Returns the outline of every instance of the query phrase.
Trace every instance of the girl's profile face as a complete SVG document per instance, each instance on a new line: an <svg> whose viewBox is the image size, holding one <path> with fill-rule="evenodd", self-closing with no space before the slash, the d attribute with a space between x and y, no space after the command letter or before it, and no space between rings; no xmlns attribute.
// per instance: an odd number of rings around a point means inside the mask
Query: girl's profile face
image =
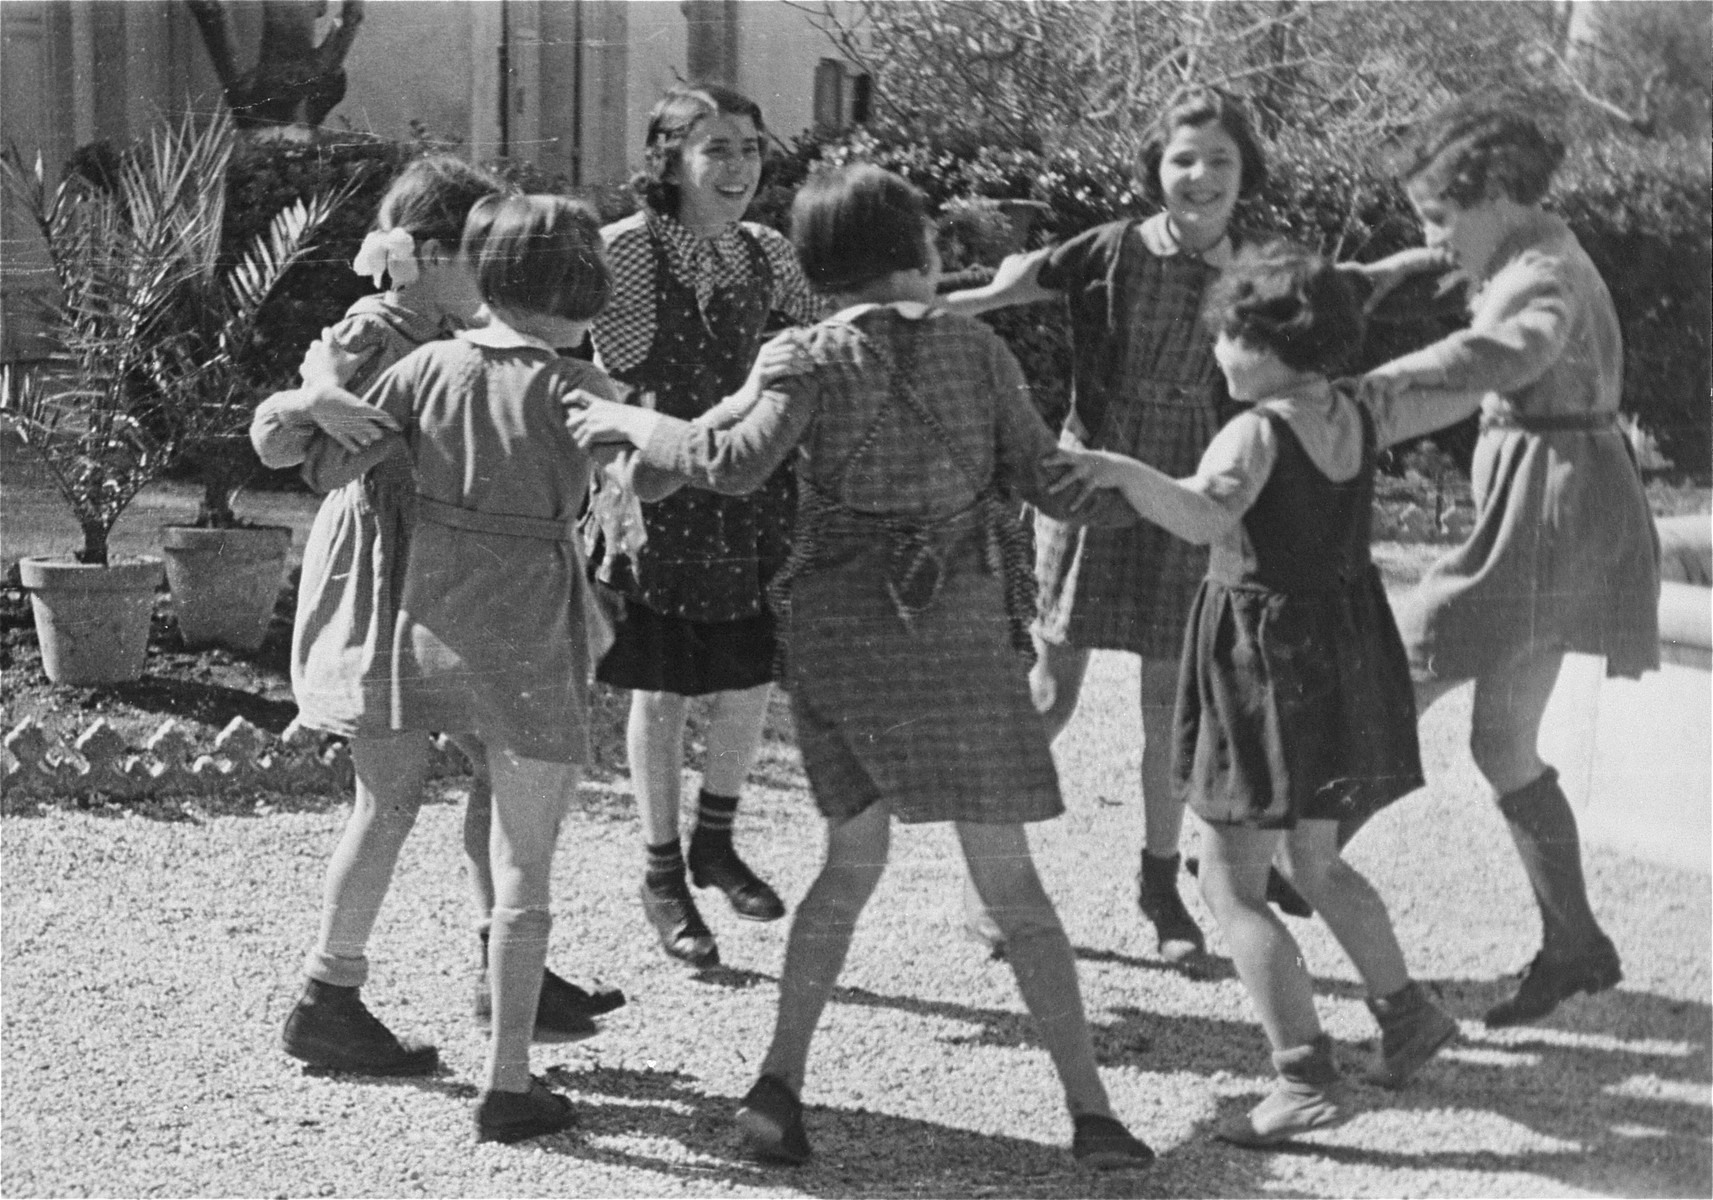
<svg viewBox="0 0 1713 1200"><path fill-rule="evenodd" d="M1223 237L1239 196L1242 172L1242 157L1238 144L1216 120L1197 125L1178 125L1163 149L1159 170L1159 182L1169 216L1181 243L1192 252L1209 249Z"/></svg>
<svg viewBox="0 0 1713 1200"><path fill-rule="evenodd" d="M1505 230L1505 222L1498 202L1490 198L1470 207L1464 207L1436 192L1419 179L1409 183L1406 188L1408 197L1422 225L1427 246L1448 251L1463 271L1480 278L1490 265Z"/></svg>
<svg viewBox="0 0 1713 1200"><path fill-rule="evenodd" d="M698 121L681 147L679 164L674 181L681 190L679 220L694 228L711 228L739 221L756 193L762 169L762 138L752 119L746 115L715 113Z"/></svg>

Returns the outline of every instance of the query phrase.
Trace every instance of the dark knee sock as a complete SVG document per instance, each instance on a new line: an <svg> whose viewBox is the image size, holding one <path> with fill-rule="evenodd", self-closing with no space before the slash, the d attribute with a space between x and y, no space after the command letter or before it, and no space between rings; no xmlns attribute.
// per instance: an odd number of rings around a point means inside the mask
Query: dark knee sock
<svg viewBox="0 0 1713 1200"><path fill-rule="evenodd" d="M732 829L739 800L739 796L722 796L703 789L698 795L696 823L690 840L690 856L700 859L704 856L720 857L732 849Z"/></svg>
<svg viewBox="0 0 1713 1200"><path fill-rule="evenodd" d="M1533 782L1500 797L1498 803L1540 908L1543 928L1543 948L1548 958L1572 954L1604 936L1590 908L1581 864L1578 832L1574 814L1558 783L1557 772L1550 767Z"/></svg>

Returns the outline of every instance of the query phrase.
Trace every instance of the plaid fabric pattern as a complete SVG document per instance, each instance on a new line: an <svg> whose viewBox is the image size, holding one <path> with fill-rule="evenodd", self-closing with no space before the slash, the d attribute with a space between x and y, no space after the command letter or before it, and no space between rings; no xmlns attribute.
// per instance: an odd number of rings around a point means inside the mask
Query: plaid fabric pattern
<svg viewBox="0 0 1713 1200"><path fill-rule="evenodd" d="M1086 237L1066 245L1070 251L1042 280L1070 294L1077 367L1073 406L1061 443L1123 452L1178 478L1192 473L1220 424L1225 397L1210 338L1198 318L1207 286L1218 276L1215 269L1190 256L1150 254L1133 225L1122 236ZM1175 658L1181 650L1186 620L1207 564L1207 550L1179 540L1151 523L1125 529L1073 528L1042 514L1036 522L1036 570L1040 596L1039 633L1048 640L1091 649L1123 649L1150 658Z"/></svg>
<svg viewBox="0 0 1713 1200"><path fill-rule="evenodd" d="M594 324L593 336L602 366L610 373L628 372L644 361L653 345L657 331L654 244L662 246L673 274L693 290L703 313L716 290L733 289L755 282L743 235L735 223L713 239L698 238L676 220L646 208L603 229L607 259L614 278L613 299ZM780 233L760 224L743 223L742 230L757 239L774 281L769 309L804 325L819 318L823 305L813 294L788 242Z"/></svg>

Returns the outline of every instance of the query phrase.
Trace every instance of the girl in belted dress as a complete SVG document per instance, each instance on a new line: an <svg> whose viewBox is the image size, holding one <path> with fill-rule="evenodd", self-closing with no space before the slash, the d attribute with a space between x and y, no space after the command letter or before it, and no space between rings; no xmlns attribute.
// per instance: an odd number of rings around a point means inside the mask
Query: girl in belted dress
<svg viewBox="0 0 1713 1200"><path fill-rule="evenodd" d="M810 1157L800 1099L812 1035L842 967L857 920L884 870L892 823L954 822L972 878L1006 934L1019 987L1063 1082L1079 1161L1106 1168L1144 1164L1153 1155L1114 1118L1094 1060L1070 945L1032 863L1023 825L1056 817L1063 808L1044 723L1030 701L1024 660L1034 599L1023 532L1012 515L1020 498L1067 516L1068 506L1049 494L1042 460L1054 447L1012 356L986 326L932 308L939 266L919 193L902 179L869 165L812 176L793 204L793 239L809 277L838 307L837 314L806 331L782 334L804 361L802 373L776 380L724 431L620 405L592 405L572 421L585 446L617 437L637 446L643 464L683 475L697 486L738 494L761 485L785 462L795 469L799 491L791 557L774 589L799 748L827 833L826 862L795 913L785 958L773 1041L737 1116L749 1154L794 1164ZM1107 504L1098 517L1123 522L1123 505Z"/></svg>
<svg viewBox="0 0 1713 1200"><path fill-rule="evenodd" d="M397 573L407 555L411 482L409 464L397 458L340 487L321 477L323 458L366 447L393 426L392 419L356 396L409 353L479 320L480 296L459 248L466 219L477 202L504 189L502 181L450 154L416 158L390 184L353 268L389 288L359 300L307 350L300 387L274 394L258 405L249 434L260 458L268 467L299 467L308 485L326 493L305 546L293 633L291 674L299 725L349 739L355 778L354 804L325 876L319 934L306 959L304 992L287 1017L281 1040L286 1053L317 1068L365 1074L430 1074L439 1064L434 1046L396 1036L368 1010L359 993L369 974L368 944L402 848L420 810L430 759L428 736L391 728L389 710L391 631L397 604ZM476 980L473 1009L480 1020L488 1015L487 943L494 892L487 859L492 800L479 744L462 739L474 772L464 825L466 866L475 905L481 968ZM545 972L537 1028L545 1036L574 1039L597 1031L593 1018L626 1002L618 989L582 986Z"/></svg>
<svg viewBox="0 0 1713 1200"><path fill-rule="evenodd" d="M1471 471L1477 518L1467 540L1434 564L1398 608L1422 712L1450 689L1474 680L1470 746L1476 764L1496 795L1541 913L1542 945L1514 992L1485 1013L1489 1027L1536 1021L1572 995L1609 989L1622 978L1617 951L1593 915L1583 876L1576 820L1553 770L1536 751L1541 721L1566 652L1603 655L1608 676L1633 678L1658 667L1658 538L1629 442L1617 424L1624 370L1621 332L1609 291L1565 221L1539 204L1565 151L1520 107L1485 101L1456 104L1425 124L1405 154L1401 174L1430 246L1443 252L1472 282L1469 328L1378 368L1370 377L1394 390L1422 386L1482 391L1482 428Z"/></svg>
<svg viewBox="0 0 1713 1200"><path fill-rule="evenodd" d="M1401 1087L1458 1029L1409 975L1384 903L1369 883L1339 855L1339 819L1368 816L1422 784L1408 665L1369 546L1375 461L1379 450L1469 416L1475 395L1412 390L1399 399L1369 406L1329 380L1361 345L1363 321L1354 283L1327 261L1282 243L1241 251L1210 294L1206 315L1232 400L1254 406L1222 427L1192 475L1182 480L1112 451L1067 454L1065 486L1117 487L1141 515L1189 541L1212 546L1209 568L1193 606L1181 658L1173 774L1178 794L1204 823L1201 886L1273 1049L1278 1085L1258 1106L1221 1124L1219 1136L1246 1146L1268 1145L1345 1120L1350 1113L1328 1036L1321 1030L1302 953L1265 898L1274 860L1328 926L1358 972L1382 1034L1381 1059L1370 1078L1387 1087Z"/></svg>
<svg viewBox="0 0 1713 1200"><path fill-rule="evenodd" d="M769 922L786 911L776 892L735 852L732 833L739 796L760 743L775 659L774 621L762 598L766 582L785 560L791 505L791 474L784 470L747 496L685 490L642 505L644 544L629 553L607 544L598 564L599 579L623 600L615 647L599 666L600 681L633 691L626 741L647 860L640 894L644 912L667 954L699 968L719 962L718 947L685 882L721 889L739 917ZM699 417L743 383L768 329L812 320L820 312L786 239L768 227L740 221L760 182L765 131L759 106L740 94L716 85L686 85L670 89L650 116L643 171L636 182L643 209L603 230L615 283L613 302L593 327L598 362L625 388L627 400L685 420ZM680 805L686 722L691 697L711 698L702 783L687 851L681 844Z"/></svg>
<svg viewBox="0 0 1713 1200"><path fill-rule="evenodd" d="M495 892L489 939L492 1028L483 1085L474 1114L477 1140L509 1142L562 1130L575 1121L569 1102L529 1074L529 1049L551 927L550 882L556 839L589 752L588 687L595 660L612 640L586 574L576 523L589 489L592 462L567 433L567 412L592 397L616 398L612 383L592 364L558 356L554 347L579 343L610 288L593 211L558 196L504 196L481 201L469 216L462 248L490 314L487 325L423 347L386 372L366 398L401 427L362 451L327 454L322 471L332 483L402 457L413 481L409 556L399 567L396 614L389 624L388 724L399 732L447 731L479 741L492 777L494 809L489 854Z"/></svg>

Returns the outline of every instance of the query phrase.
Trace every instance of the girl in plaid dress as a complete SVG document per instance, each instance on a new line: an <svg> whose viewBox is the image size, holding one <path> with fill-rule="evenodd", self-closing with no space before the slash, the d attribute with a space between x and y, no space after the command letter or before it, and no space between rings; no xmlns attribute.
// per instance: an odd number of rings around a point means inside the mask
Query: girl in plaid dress
<svg viewBox="0 0 1713 1200"><path fill-rule="evenodd" d="M601 681L633 691L627 741L647 863L641 890L643 909L667 954L701 968L719 962L718 948L685 883L721 889L740 918L778 920L785 906L733 849L733 824L741 790L759 746L775 656L774 624L762 598L766 581L784 562L791 508L790 473L784 471L748 496L683 491L642 504L645 543L628 553L606 545L598 577L623 597L616 644L598 668ZM819 312L788 243L774 230L740 221L760 181L764 128L754 101L712 85L673 88L654 109L647 134L646 169L637 181L643 209L602 231L615 278L614 301L592 330L599 361L634 401L679 418L695 419L744 382L768 327L812 320ZM680 793L689 698L711 697L706 760L687 855L680 845Z"/></svg>
<svg viewBox="0 0 1713 1200"><path fill-rule="evenodd" d="M945 307L966 314L1062 296L1069 301L1074 365L1072 406L1061 435L1062 445L1120 451L1176 476L1189 474L1222 421L1226 399L1209 338L1197 318L1206 291L1230 258L1237 236L1229 226L1234 206L1260 186L1267 172L1262 150L1241 107L1218 92L1194 91L1170 107L1154 125L1137 166L1144 195L1164 209L1145 221L1123 220L1091 229L1055 248L1008 258L988 286L945 296ZM1138 877L1139 908L1155 928L1160 954L1169 961L1182 961L1203 951L1204 938L1177 891L1182 810L1169 785L1170 729L1178 655L1189 608L1206 565L1206 551L1150 523L1127 529L1081 528L1042 513L1036 524L1041 610L1036 628L1037 662L1030 680L1035 701L1055 738L1072 717L1092 649L1124 650L1140 655L1144 837ZM991 926L971 903L971 932L993 943Z"/></svg>
<svg viewBox="0 0 1713 1200"><path fill-rule="evenodd" d="M249 432L260 459L271 468L300 466L306 482L326 495L305 547L293 634L292 679L300 725L349 738L356 779L353 809L327 869L319 936L305 962L305 993L288 1018L282 1040L285 1052L316 1067L363 1073L430 1073L438 1061L433 1047L397 1038L367 1010L358 992L368 975L367 945L403 845L418 814L430 758L425 735L394 731L389 721L390 629L396 610L396 570L405 558L411 478L407 463L393 458L362 479L337 486L322 476L323 459L369 445L395 423L357 397L394 364L423 345L449 336L475 318L481 301L458 244L472 206L503 188L500 180L447 154L414 160L390 186L354 267L360 273L391 277L389 290L361 299L305 353L302 387L276 394L259 404ZM492 799L479 743L458 741L475 770L464 826L464 845L482 957L474 1004L478 1017L487 1011L486 945L495 889L487 858ZM538 1026L544 1034L575 1038L595 1033L594 1017L625 1003L615 988L581 988L550 971L544 973Z"/></svg>
<svg viewBox="0 0 1713 1200"><path fill-rule="evenodd" d="M1411 980L1382 898L1338 853L1339 819L1370 814L1422 784L1409 667L1369 546L1375 458L1380 449L1453 422L1475 411L1475 394L1414 391L1402 399L1367 406L1327 380L1361 344L1363 323L1355 286L1327 261L1286 245L1243 251L1210 295L1208 322L1218 333L1214 352L1235 401L1254 406L1223 427L1191 476L1179 480L1129 457L1105 451L1069 456L1064 486L1117 487L1143 516L1212 551L1182 651L1174 771L1178 793L1205 823L1201 883L1270 1042L1280 1084L1258 1107L1223 1124L1220 1137L1257 1147L1338 1123L1349 1115L1329 1040L1320 1027L1300 948L1266 901L1266 881L1275 857L1325 922L1360 974L1383 1038L1373 1082L1398 1088L1456 1033L1456 1024Z"/></svg>
<svg viewBox="0 0 1713 1200"><path fill-rule="evenodd" d="M811 330L783 335L805 367L761 390L759 368L723 431L624 406L595 404L572 419L580 443L628 440L644 463L727 493L752 490L789 459L796 469L799 506L792 553L776 595L799 745L817 804L827 821L827 860L796 912L788 942L773 1042L738 1115L750 1154L796 1164L810 1156L800 1101L812 1035L843 964L856 922L885 868L892 822L953 821L972 876L1005 930L1018 983L1064 1084L1078 1160L1102 1167L1143 1165L1152 1154L1115 1120L1096 1068L1069 943L1034 869L1023 825L1059 815L1062 805L1043 721L1033 708L1018 651L1026 648L1033 608L1026 552L1007 504L1021 497L1064 516L1070 509L1048 492L1042 463L1053 440L1031 405L1018 365L994 333L973 321L931 308L939 266L918 192L895 174L862 165L813 176L793 204L793 238L808 275L840 310ZM1099 519L1127 519L1109 504Z"/></svg>

